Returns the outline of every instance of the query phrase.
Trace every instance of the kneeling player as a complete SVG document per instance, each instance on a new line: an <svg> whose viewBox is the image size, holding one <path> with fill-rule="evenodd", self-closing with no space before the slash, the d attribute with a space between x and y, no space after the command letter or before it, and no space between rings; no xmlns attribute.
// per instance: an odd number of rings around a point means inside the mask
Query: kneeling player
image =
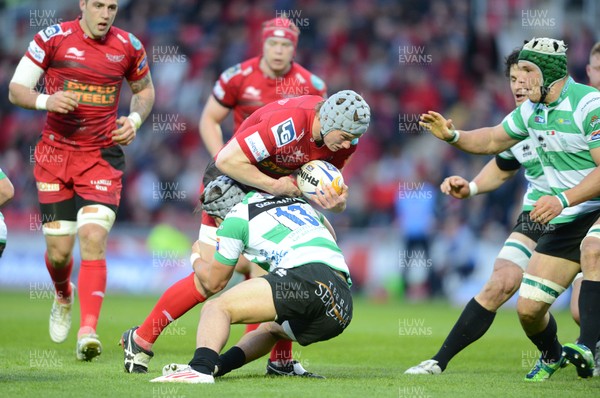
<svg viewBox="0 0 600 398"><path fill-rule="evenodd" d="M300 198L278 197L252 192L244 196L242 190L229 178L223 176L208 184L202 196L202 207L219 225L217 250L210 264L205 263L196 270L206 297L210 296L222 290L230 279L239 256L243 253L248 259L271 271L267 275L240 283L219 297L204 304L198 329L196 351L189 365L166 365L161 376L151 381L156 382L214 383L214 376L220 376L268 353L279 339L296 341L303 346L335 337L344 331L352 319L351 281L348 267L334 237L331 227L325 218ZM258 329L243 336L240 341L223 355L218 356L229 336L231 324L244 324L264 322Z"/></svg>

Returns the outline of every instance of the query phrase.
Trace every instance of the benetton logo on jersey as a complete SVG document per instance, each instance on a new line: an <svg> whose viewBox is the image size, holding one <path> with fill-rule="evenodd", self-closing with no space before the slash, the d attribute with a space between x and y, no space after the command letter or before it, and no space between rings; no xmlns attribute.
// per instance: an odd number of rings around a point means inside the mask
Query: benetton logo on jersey
<svg viewBox="0 0 600 398"><path fill-rule="evenodd" d="M97 106L110 106L114 105L117 99L116 95L117 93L117 85L98 85L80 82L65 80L64 87L64 91L69 91L73 92L77 95L77 99L80 104L83 104Z"/></svg>

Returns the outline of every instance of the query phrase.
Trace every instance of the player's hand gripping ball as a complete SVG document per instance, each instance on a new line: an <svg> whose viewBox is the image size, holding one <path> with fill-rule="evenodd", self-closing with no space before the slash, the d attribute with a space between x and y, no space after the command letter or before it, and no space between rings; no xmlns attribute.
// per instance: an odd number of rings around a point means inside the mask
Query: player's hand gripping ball
<svg viewBox="0 0 600 398"><path fill-rule="evenodd" d="M344 180L342 174L335 166L328 162L321 160L313 160L303 165L298 171L296 178L298 187L306 198L310 198L315 195L318 189L322 191L322 186L325 185L330 184L338 194L342 194L342 188L344 184Z"/></svg>

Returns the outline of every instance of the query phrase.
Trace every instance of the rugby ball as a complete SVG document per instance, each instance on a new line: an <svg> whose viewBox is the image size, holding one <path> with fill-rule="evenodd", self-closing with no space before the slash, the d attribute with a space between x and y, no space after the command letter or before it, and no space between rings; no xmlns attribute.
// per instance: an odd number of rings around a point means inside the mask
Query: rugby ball
<svg viewBox="0 0 600 398"><path fill-rule="evenodd" d="M296 178L298 187L302 192L305 197L310 198L316 194L317 189L322 191L322 185L331 185L339 195L342 193L342 188L344 184L344 180L341 173L335 166L328 162L321 160L314 160L305 164L298 170Z"/></svg>

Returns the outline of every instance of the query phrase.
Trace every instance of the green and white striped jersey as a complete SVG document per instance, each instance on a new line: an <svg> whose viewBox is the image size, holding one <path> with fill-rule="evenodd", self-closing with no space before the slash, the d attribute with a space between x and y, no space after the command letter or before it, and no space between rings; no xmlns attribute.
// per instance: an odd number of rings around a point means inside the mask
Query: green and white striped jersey
<svg viewBox="0 0 600 398"><path fill-rule="evenodd" d="M519 142L512 147L498 155L504 159L515 160L521 164L525 170L524 176L528 183L527 189L523 198L522 211L529 211L533 210L533 204L542 196L552 194L546 178L544 174L542 166L537 154L534 146L530 138Z"/></svg>
<svg viewBox="0 0 600 398"><path fill-rule="evenodd" d="M600 146L600 92L592 87L576 83L569 77L559 98L553 103L547 105L525 101L503 120L503 129L513 138L523 140L530 137L541 163L552 194L556 195L579 184L583 178L597 167L589 151ZM551 223L563 223L572 221L577 215L595 210L600 208L600 196L581 204L564 209L560 215L551 221Z"/></svg>
<svg viewBox="0 0 600 398"><path fill-rule="evenodd" d="M238 204L231 209L217 230L217 246L215 257L221 263L234 266L240 254L269 272L277 268L292 268L313 262L323 263L347 276L347 282L351 284L349 270L341 251L331 234L323 223L323 215L314 210L304 199L276 197L252 191Z"/></svg>

